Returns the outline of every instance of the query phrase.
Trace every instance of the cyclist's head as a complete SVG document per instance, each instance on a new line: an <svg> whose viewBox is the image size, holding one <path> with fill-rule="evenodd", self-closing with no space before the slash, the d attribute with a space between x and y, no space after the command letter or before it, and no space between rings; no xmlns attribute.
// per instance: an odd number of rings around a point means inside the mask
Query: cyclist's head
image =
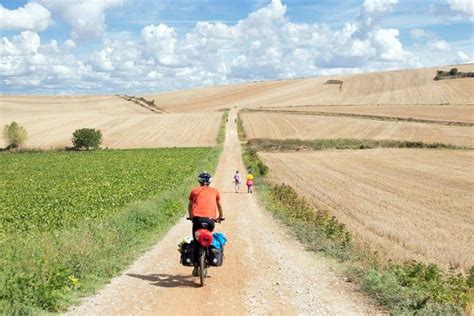
<svg viewBox="0 0 474 316"><path fill-rule="evenodd" d="M212 182L212 178L211 174L206 171L204 171L200 173L198 177L198 182L202 185L208 185Z"/></svg>
<svg viewBox="0 0 474 316"><path fill-rule="evenodd" d="M240 171L236 170L236 174L240 173L238 172Z"/></svg>

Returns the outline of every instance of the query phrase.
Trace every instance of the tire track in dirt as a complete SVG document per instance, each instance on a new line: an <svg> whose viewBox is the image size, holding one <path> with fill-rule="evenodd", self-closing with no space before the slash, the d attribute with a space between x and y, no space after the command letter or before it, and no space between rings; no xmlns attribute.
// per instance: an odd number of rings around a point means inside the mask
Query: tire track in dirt
<svg viewBox="0 0 474 316"><path fill-rule="evenodd" d="M191 268L180 266L177 244L183 237L190 235L191 223L183 219L169 231L165 237L135 262L121 275L115 278L96 295L83 300L82 304L71 308L68 315L96 315L111 314L128 315L147 314L174 315L180 314L193 315L216 314L220 315L255 314L371 314L377 311L366 298L336 275L328 261L308 252L279 224L259 206L255 195L244 193L237 194L233 191L232 176L236 169L245 171L241 156L241 150L234 121L237 111L231 110L229 117L224 148L217 170L214 185L221 191L226 220L222 225L218 225L216 230L225 232L229 239L229 243L226 247L224 265L219 268L210 268L205 287L200 288L198 278L191 277Z"/></svg>

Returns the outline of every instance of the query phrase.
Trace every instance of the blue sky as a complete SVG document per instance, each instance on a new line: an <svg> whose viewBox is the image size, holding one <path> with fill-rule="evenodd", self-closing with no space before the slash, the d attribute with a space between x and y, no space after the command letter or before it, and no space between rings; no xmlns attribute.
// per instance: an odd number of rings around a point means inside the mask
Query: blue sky
<svg viewBox="0 0 474 316"><path fill-rule="evenodd" d="M355 0L337 1L275 0L271 1L257 0L158 1L144 0L76 0L70 1L48 0L20 1L0 1L0 35L2 39L0 71L1 94L17 93L28 94L140 93L258 80L265 80L441 65L470 62L474 59L473 1L468 0L439 0L435 1L407 0Z"/></svg>

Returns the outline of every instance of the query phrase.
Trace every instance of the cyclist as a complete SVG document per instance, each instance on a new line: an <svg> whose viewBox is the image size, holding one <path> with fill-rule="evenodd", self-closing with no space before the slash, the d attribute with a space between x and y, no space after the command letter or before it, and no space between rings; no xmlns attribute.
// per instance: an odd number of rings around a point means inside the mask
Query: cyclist
<svg viewBox="0 0 474 316"><path fill-rule="evenodd" d="M237 170L235 174L234 173L233 182L235 186L235 191L237 194L240 190L241 178L241 176L238 170Z"/></svg>
<svg viewBox="0 0 474 316"><path fill-rule="evenodd" d="M251 171L249 170L248 174L246 178L247 179L246 183L247 187L247 191L248 193L252 193L253 184L253 180L254 178Z"/></svg>
<svg viewBox="0 0 474 316"><path fill-rule="evenodd" d="M214 229L214 220L219 221L223 219L223 210L220 201L220 194L217 189L209 186L212 181L212 177L210 173L204 171L199 174L198 179L200 186L193 189L192 190L189 196L188 212L189 218L191 218L193 223L192 232L193 237L195 240L195 232L199 229L203 228L212 232ZM198 271L196 266L193 271L193 276L197 276ZM218 210L218 216L216 215Z"/></svg>

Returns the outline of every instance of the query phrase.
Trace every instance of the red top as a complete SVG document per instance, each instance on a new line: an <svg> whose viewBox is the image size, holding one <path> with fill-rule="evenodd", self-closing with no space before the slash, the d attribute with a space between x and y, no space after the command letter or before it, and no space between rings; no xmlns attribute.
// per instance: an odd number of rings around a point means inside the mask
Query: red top
<svg viewBox="0 0 474 316"><path fill-rule="evenodd" d="M193 204L192 207L192 213L193 217L204 217L216 219L217 217L217 203L220 199L220 194L218 190L212 187L206 186L201 186L193 189L190 194L189 199Z"/></svg>

